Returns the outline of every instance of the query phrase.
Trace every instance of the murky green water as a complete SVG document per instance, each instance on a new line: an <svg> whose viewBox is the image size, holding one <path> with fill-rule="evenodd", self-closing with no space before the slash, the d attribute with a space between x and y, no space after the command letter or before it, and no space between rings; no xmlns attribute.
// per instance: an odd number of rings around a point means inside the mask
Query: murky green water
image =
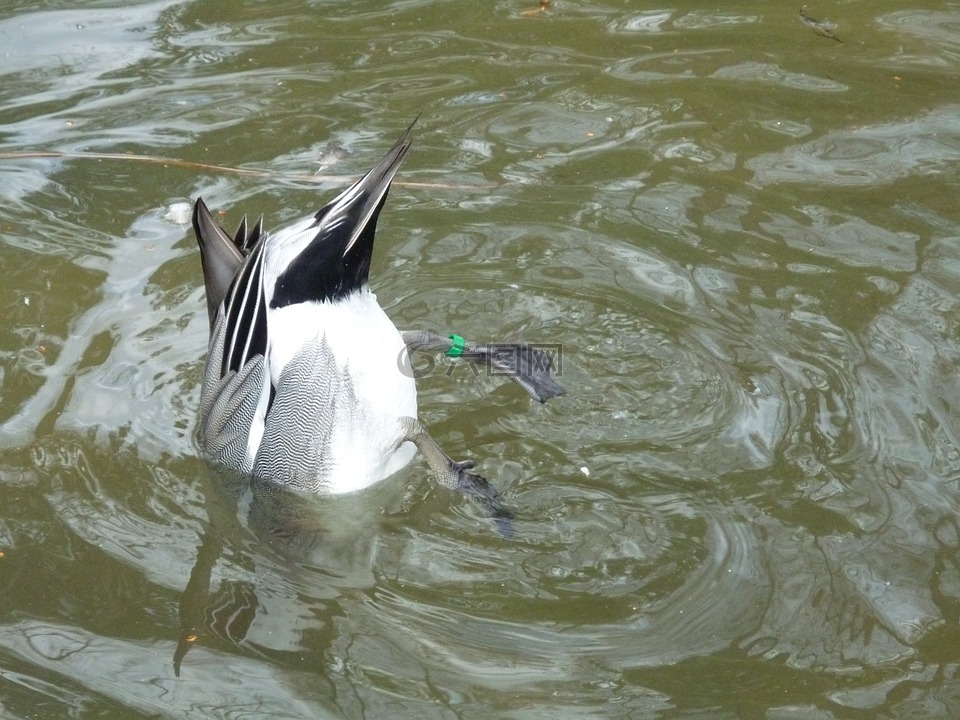
<svg viewBox="0 0 960 720"><path fill-rule="evenodd" d="M834 24L824 34L784 3L646 5L617 1L559 2L542 14L534 2L289 2L7 3L0 17L0 717L739 718L772 720L960 716L960 449L960 3L835 3L808 6L808 16ZM312 211L374 162L422 109L417 138L384 211L372 275L375 290L396 324L486 339L560 343L566 397L540 407L517 388L441 359L420 383L422 416L448 453L475 459L519 513L514 537L501 537L473 504L434 485L421 461L371 492L294 508L239 505L199 459L193 431L207 333L198 251L180 210L200 193L231 229L245 211L276 226Z"/></svg>

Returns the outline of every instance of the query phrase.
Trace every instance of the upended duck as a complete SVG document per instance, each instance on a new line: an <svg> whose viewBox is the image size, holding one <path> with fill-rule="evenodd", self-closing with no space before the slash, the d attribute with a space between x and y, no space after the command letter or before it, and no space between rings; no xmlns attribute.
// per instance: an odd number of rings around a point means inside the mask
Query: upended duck
<svg viewBox="0 0 960 720"><path fill-rule="evenodd" d="M246 217L233 237L216 224L202 198L194 204L193 225L201 252L210 330L210 338L199 409L199 437L204 454L210 462L293 490L322 494L350 493L386 479L408 464L419 449L440 484L473 497L495 518L511 518L496 489L473 470L474 461L454 461L438 446L418 418L416 386L412 371L403 372L402 361L412 351L443 352L489 366L511 377L540 403L565 392L551 375L552 358L524 343L479 345L422 331L399 332L379 305L368 283L376 224L394 177L411 144L412 124L374 168L316 213L274 233L264 232L261 218L248 232Z"/></svg>

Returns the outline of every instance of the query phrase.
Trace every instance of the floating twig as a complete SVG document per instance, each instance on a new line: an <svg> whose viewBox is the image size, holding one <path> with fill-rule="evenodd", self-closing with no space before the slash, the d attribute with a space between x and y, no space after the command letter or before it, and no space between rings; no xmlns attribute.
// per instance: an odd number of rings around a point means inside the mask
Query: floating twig
<svg viewBox="0 0 960 720"><path fill-rule="evenodd" d="M832 30L836 27L833 23L818 20L812 17L808 11L809 5L803 5L800 9L799 13L803 22L812 28L817 35L842 43L842 40L835 35Z"/></svg>
<svg viewBox="0 0 960 720"><path fill-rule="evenodd" d="M257 177L272 177L316 183L345 183L353 181L356 177L340 175L293 174L254 168L244 168L129 153L110 153L37 150L33 151L16 151L0 152L0 161L24 159L82 159L143 162L168 166ZM479 185L464 185L415 181L395 181L392 185L415 188L419 187L457 190L486 189L497 186L493 184Z"/></svg>

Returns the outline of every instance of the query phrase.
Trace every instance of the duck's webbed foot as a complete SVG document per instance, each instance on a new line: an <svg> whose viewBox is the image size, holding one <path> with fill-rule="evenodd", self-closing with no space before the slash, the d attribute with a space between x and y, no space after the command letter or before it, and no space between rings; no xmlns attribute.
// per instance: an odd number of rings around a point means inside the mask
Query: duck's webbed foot
<svg viewBox="0 0 960 720"><path fill-rule="evenodd" d="M533 397L541 403L545 403L547 399L565 394L564 388L555 381L551 373L552 357L540 349L533 348L525 343L499 343L486 346L466 344L465 351L478 356L477 362L483 362L500 372L508 375Z"/></svg>
<svg viewBox="0 0 960 720"><path fill-rule="evenodd" d="M447 458L451 463L450 472L456 476L456 490L473 498L486 510L491 517L498 519L509 520L515 518L515 513L504 505L499 492L491 483L481 476L469 471L476 465L471 460L455 462Z"/></svg>
<svg viewBox="0 0 960 720"><path fill-rule="evenodd" d="M410 353L420 350L431 351L442 351L453 357L461 357L472 362L484 364L495 373L510 377L535 399L542 403L551 398L565 394L565 389L555 381L551 373L553 358L550 354L524 343L497 343L486 345L478 345L467 342L458 336L445 337L424 331L403 331L401 335Z"/></svg>
<svg viewBox="0 0 960 720"><path fill-rule="evenodd" d="M506 535L510 534L510 520L516 515L505 506L498 490L483 477L470 471L476 466L473 461L455 461L443 451L418 419L404 416L400 419L401 433L396 446L408 441L414 443L426 460L431 470L441 485L464 494L476 500L487 514L495 520L500 531Z"/></svg>

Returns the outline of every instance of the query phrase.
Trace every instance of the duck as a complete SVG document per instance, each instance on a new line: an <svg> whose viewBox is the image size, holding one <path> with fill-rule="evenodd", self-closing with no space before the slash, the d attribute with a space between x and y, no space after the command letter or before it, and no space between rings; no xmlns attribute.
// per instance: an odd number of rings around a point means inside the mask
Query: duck
<svg viewBox="0 0 960 720"><path fill-rule="evenodd" d="M192 222L200 252L210 332L198 414L198 437L203 455L212 464L296 492L329 495L357 492L389 478L408 465L419 450L439 484L473 498L494 518L512 518L497 489L474 470L474 460L455 461L438 445L418 417L417 387L408 356L414 352L441 352L486 366L512 379L541 404L566 392L552 376L553 354L524 343L473 344L454 334L444 336L428 331L399 331L381 307L368 282L376 228L393 180L412 143L415 120L373 168L316 212L272 233L264 230L262 217L248 229L246 215L232 236L217 224L201 196L194 202Z"/></svg>

